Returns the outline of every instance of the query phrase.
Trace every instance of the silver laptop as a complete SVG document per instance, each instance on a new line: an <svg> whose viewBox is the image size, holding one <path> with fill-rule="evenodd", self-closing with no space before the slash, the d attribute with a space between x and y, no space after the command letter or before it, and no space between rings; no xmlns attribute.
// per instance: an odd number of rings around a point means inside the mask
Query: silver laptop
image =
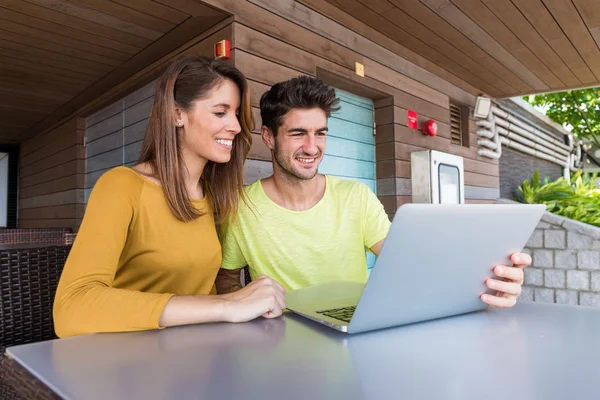
<svg viewBox="0 0 600 400"><path fill-rule="evenodd" d="M288 292L286 296L286 305L289 310L342 332L355 333L402 325L480 310L488 306L479 299L482 293L492 293L485 284L486 279L494 276L492 269L496 264L512 265L509 259L511 254L522 251L545 211L545 205L508 204L504 205L406 204L398 209L383 247L366 284L362 283L343 281L330 282Z"/></svg>

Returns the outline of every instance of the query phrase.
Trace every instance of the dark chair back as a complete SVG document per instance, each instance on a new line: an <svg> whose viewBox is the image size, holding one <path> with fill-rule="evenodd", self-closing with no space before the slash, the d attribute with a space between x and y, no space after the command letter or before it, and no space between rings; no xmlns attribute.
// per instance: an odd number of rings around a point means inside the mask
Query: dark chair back
<svg viewBox="0 0 600 400"><path fill-rule="evenodd" d="M24 395L16 388L35 388L32 378L16 367L12 361L6 359L4 355L4 347L55 339L52 309L58 282L72 245L46 245L24 244L0 247L0 400L31 398L31 393Z"/></svg>
<svg viewBox="0 0 600 400"><path fill-rule="evenodd" d="M46 340L55 338L52 311L55 294L59 279L71 247L70 245L23 245L8 249L0 250L0 346L4 347Z"/></svg>
<svg viewBox="0 0 600 400"><path fill-rule="evenodd" d="M243 268L243 270L244 286L248 285L252 280L250 276L249 269L249 267L247 266Z"/></svg>

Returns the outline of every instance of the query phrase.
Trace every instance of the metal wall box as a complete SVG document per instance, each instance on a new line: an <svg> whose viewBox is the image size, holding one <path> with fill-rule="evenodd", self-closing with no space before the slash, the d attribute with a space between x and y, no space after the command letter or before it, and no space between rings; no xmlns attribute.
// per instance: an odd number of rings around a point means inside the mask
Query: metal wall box
<svg viewBox="0 0 600 400"><path fill-rule="evenodd" d="M463 158L459 156L432 150L411 152L411 170L412 202L417 203L450 204L464 204L464 171Z"/></svg>

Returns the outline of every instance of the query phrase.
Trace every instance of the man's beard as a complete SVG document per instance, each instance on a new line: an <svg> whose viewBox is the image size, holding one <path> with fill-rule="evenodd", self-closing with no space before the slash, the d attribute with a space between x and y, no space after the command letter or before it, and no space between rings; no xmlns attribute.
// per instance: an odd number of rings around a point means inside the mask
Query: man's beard
<svg viewBox="0 0 600 400"><path fill-rule="evenodd" d="M282 156L282 154L276 146L274 153L274 157L276 162L280 169L289 180L299 180L304 181L313 179L318 173L318 168L315 169L314 173L310 176L302 175L294 170L291 164L287 162L287 158ZM314 157L317 161L321 156L320 152ZM307 156L303 153L302 155L306 156L308 158L314 156ZM294 158L298 156L297 154Z"/></svg>

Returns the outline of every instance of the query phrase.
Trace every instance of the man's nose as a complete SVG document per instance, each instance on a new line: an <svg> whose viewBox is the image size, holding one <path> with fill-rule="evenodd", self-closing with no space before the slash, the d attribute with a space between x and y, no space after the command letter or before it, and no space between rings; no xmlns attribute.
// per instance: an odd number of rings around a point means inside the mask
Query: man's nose
<svg viewBox="0 0 600 400"><path fill-rule="evenodd" d="M303 150L306 154L311 155L316 155L318 152L318 148L316 142L316 137L313 135L307 135L304 142L303 146Z"/></svg>

